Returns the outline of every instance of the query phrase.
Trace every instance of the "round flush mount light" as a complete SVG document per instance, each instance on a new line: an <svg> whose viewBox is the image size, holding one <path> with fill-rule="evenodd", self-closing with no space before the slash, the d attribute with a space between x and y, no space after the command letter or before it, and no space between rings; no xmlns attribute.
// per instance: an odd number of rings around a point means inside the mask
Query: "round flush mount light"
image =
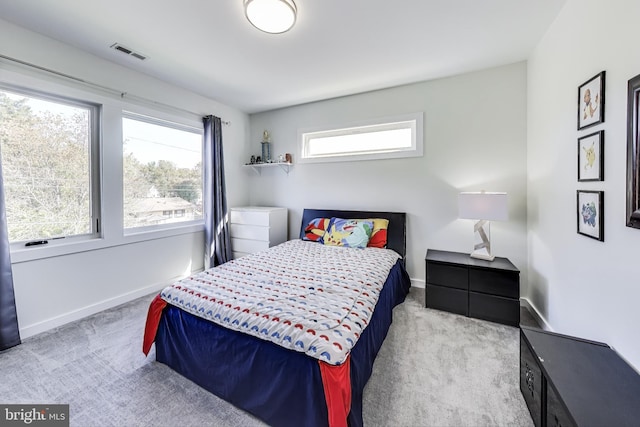
<svg viewBox="0 0 640 427"><path fill-rule="evenodd" d="M244 0L245 15L251 24L258 29L266 33L275 34L283 33L291 29L296 22L297 9L293 0Z"/></svg>

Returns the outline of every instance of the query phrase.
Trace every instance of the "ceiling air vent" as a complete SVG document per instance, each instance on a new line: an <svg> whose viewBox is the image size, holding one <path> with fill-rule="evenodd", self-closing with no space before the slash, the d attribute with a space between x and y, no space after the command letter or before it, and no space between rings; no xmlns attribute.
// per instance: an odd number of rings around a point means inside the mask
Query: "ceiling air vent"
<svg viewBox="0 0 640 427"><path fill-rule="evenodd" d="M116 50L125 54L136 58L140 60L146 60L147 56L126 47L118 43L113 43L110 47Z"/></svg>

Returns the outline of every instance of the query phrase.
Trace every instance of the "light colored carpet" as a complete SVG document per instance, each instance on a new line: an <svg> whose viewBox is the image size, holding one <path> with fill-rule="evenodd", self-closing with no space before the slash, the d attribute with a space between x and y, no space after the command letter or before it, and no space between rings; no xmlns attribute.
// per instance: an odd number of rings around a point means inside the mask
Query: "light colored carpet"
<svg viewBox="0 0 640 427"><path fill-rule="evenodd" d="M265 425L260 421L209 393L156 361L153 352L146 359L141 352L142 332L151 295L26 340L21 345L0 353L0 403L69 403L71 426L227 426L232 427ZM406 302L394 309L394 322L374 366L374 371L364 393L364 426L533 426L519 388L519 346L518 329L424 308L424 289L413 288Z"/></svg>

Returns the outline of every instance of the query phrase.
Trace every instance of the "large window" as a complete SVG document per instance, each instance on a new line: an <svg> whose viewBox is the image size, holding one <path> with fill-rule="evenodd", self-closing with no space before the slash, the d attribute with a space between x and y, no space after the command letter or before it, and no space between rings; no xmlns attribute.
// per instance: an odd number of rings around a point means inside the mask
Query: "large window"
<svg viewBox="0 0 640 427"><path fill-rule="evenodd" d="M12 243L80 236L90 237L99 234L99 211L98 134L98 109L96 105L40 93L0 87L0 151L6 200L6 210L9 239Z"/></svg>
<svg viewBox="0 0 640 427"><path fill-rule="evenodd" d="M123 118L123 187L124 225L125 229L165 227L203 220L203 198L202 152L203 140L202 130L174 123L159 120L126 112Z"/></svg>
<svg viewBox="0 0 640 427"><path fill-rule="evenodd" d="M387 118L336 128L308 130L300 132L301 150L301 162L323 162L378 159L422 156L423 152L422 129L422 114L418 113L400 117Z"/></svg>

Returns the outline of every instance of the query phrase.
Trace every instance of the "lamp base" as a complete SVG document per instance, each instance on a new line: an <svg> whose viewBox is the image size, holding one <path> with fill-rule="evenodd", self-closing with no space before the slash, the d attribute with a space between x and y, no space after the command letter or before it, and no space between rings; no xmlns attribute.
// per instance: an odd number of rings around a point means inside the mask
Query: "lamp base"
<svg viewBox="0 0 640 427"><path fill-rule="evenodd" d="M470 256L473 258L481 259L489 261L493 261L495 257L491 254L490 233L490 221L484 220L479 220L474 225L474 235L475 240L474 249Z"/></svg>
<svg viewBox="0 0 640 427"><path fill-rule="evenodd" d="M469 255L473 258L481 259L489 261L493 261L495 257L492 255L476 254L475 252Z"/></svg>

